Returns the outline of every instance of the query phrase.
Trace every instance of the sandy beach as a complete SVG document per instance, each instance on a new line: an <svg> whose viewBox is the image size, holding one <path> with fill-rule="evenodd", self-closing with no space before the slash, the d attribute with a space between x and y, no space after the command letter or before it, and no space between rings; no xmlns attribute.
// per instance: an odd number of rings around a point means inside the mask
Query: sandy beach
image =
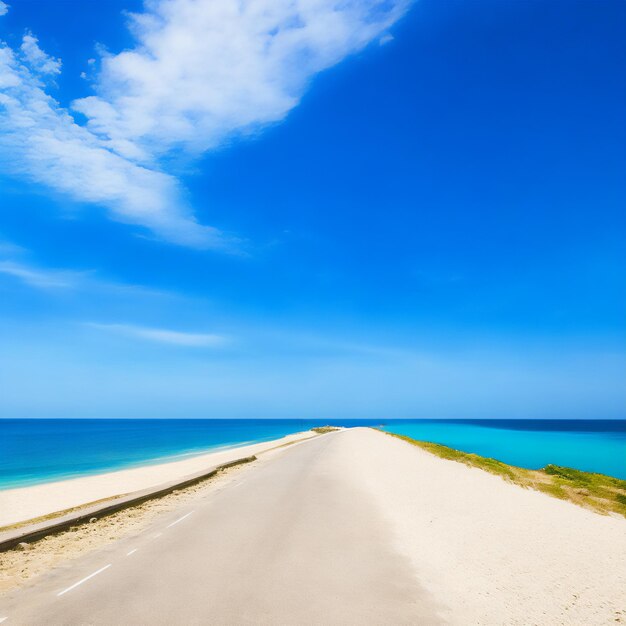
<svg viewBox="0 0 626 626"><path fill-rule="evenodd" d="M342 455L335 458L329 470L348 476L373 499L388 522L397 550L411 559L417 578L445 608L443 615L446 621L453 624L495 624L596 625L626 622L626 518L604 516L535 491L524 489L483 471L436 457L409 444L370 430L357 429L342 437Z"/></svg>
<svg viewBox="0 0 626 626"><path fill-rule="evenodd" d="M236 469L236 477L208 486L152 515L150 521L112 537L77 560L71 569L55 567L5 603L5 614L24 624L40 615L57 616L58 623L81 623L88 606L90 623L127 623L149 616L151 623L178 624L210 618L215 623L406 624L596 626L626 622L626 518L602 515L547 495L519 487L484 471L440 458L396 438L367 428L353 428L306 440L295 446L274 447L252 464ZM115 569L115 577L100 576L59 605L50 594L101 569L103 564ZM112 480L108 475L81 479L69 497L95 499L91 487ZM120 472L127 486L145 484L148 468ZM21 491L25 508L28 494L61 493L63 486L45 485ZM243 449L208 455L213 463L243 453ZM276 442L246 447L248 453L271 449ZM182 461L186 473L201 459ZM24 554L37 561L37 545ZM132 554L138 546L140 551L131 564L124 554ZM155 480L165 468L151 468ZM17 552L10 566L20 568ZM303 598L315 597L314 608ZM99 531L89 525L92 538Z"/></svg>
<svg viewBox="0 0 626 626"><path fill-rule="evenodd" d="M275 447L310 437L314 434L308 431L287 436L277 440L218 450L176 461L165 462L105 473L79 477L71 479L12 489L0 490L0 528L17 523L100 500L145 489L152 488L173 480L177 480L220 464L244 457L261 453Z"/></svg>

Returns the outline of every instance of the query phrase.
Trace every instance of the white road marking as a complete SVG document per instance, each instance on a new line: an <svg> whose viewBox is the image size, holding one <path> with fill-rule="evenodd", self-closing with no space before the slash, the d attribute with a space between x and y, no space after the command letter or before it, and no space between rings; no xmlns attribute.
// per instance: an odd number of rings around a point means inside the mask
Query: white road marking
<svg viewBox="0 0 626 626"><path fill-rule="evenodd" d="M4 622L4 621L9 618L5 617L0 617L0 623Z"/></svg>
<svg viewBox="0 0 626 626"><path fill-rule="evenodd" d="M126 556L129 556L133 554L137 551L137 548L136 548L132 550L127 553Z"/></svg>
<svg viewBox="0 0 626 626"><path fill-rule="evenodd" d="M162 534L161 532L160 532L153 534L152 537L154 539L158 538L163 535Z"/></svg>
<svg viewBox="0 0 626 626"><path fill-rule="evenodd" d="M110 567L111 567L111 563L106 565L95 572L86 577L67 588L57 594L57 598L72 590L83 583L104 571Z"/></svg>
<svg viewBox="0 0 626 626"><path fill-rule="evenodd" d="M168 525L166 528L169 528L177 524L182 521L193 513L195 512L193 510L185 515Z"/></svg>

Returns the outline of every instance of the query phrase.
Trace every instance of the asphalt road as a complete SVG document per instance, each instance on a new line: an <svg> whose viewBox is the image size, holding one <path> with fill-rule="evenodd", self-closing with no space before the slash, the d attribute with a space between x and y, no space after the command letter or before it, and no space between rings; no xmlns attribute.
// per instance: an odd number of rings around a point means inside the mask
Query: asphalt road
<svg viewBox="0 0 626 626"><path fill-rule="evenodd" d="M0 619L7 626L108 625L281 624L379 624L439 624L433 603L414 576L407 559L393 550L384 518L354 482L328 472L328 455L341 454L342 443L350 431L328 434L281 450L248 469L222 490L159 517L157 526L130 539L126 538L40 577L34 584L0 600Z"/></svg>

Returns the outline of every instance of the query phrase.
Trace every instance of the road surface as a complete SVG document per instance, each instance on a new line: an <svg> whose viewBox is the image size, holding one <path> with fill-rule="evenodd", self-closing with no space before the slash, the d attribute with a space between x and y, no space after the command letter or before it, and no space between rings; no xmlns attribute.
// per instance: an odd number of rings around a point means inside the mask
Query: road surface
<svg viewBox="0 0 626 626"><path fill-rule="evenodd" d="M330 473L328 459L340 453L351 431L327 434L274 452L240 473L227 487L159 517L156 525L140 535L118 541L36 579L34 583L0 600L0 621L6 626L148 625L328 624L425 624L440 624L433 601L416 579L407 559L393 549L384 517L355 481Z"/></svg>

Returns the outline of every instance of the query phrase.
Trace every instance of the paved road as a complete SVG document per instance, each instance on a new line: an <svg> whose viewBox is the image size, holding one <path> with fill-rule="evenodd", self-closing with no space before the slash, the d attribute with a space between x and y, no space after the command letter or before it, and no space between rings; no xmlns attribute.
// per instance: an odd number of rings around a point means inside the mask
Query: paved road
<svg viewBox="0 0 626 626"><path fill-rule="evenodd" d="M36 584L0 601L0 618L7 618L2 626L115 625L274 624L361 624L438 624L434 607L427 593L419 586L407 561L391 547L385 521L354 482L330 474L326 460L340 452L349 431L322 436L284 449L240 474L238 479L220 491L161 517L157 528L98 551L40 578Z"/></svg>

